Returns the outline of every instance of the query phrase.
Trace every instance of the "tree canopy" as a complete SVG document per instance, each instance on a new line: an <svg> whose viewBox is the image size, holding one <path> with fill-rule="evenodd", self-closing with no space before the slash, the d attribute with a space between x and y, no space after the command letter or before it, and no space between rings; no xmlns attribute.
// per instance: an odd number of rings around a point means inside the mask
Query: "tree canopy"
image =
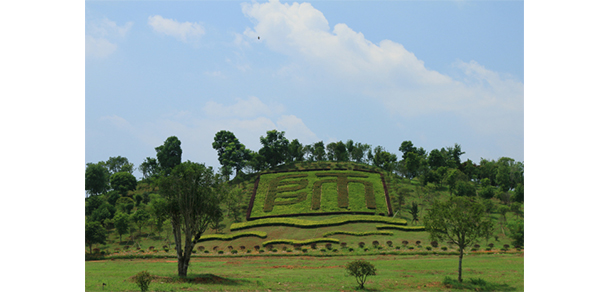
<svg viewBox="0 0 610 292"><path fill-rule="evenodd" d="M175 136L171 136L166 139L163 145L159 146L155 148L157 157L157 160L162 171L169 173L173 167L178 166L181 162L181 157L182 153L181 144L180 140Z"/></svg>
<svg viewBox="0 0 610 292"><path fill-rule="evenodd" d="M85 189L89 195L97 195L106 192L109 188L110 173L106 167L104 166L104 162L95 163L87 163L85 174Z"/></svg>

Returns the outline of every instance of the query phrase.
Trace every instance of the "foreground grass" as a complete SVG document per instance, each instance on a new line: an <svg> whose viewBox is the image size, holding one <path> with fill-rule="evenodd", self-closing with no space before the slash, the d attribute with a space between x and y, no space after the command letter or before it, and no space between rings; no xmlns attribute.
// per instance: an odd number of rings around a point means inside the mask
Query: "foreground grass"
<svg viewBox="0 0 610 292"><path fill-rule="evenodd" d="M374 264L377 269L377 276L368 278L364 288L373 291L458 291L464 287L449 288L443 282L451 284L445 277L457 279L458 256L420 256L373 255L367 256L313 257L262 257L258 256L235 258L218 257L212 258L194 258L189 268L189 281L180 281L176 278L177 272L176 259L118 260L86 261L86 291L102 291L102 283L106 283L105 291L139 291L138 286L129 279L139 272L145 270L158 277L150 285L150 291L176 291L180 290L193 291L265 291L269 290L292 291L355 291L357 285L354 278L346 276L345 264L356 259L364 259ZM470 283L470 279L483 280L488 287L497 287L503 291L524 291L524 261L523 254L494 254L465 256L463 266L463 278Z"/></svg>

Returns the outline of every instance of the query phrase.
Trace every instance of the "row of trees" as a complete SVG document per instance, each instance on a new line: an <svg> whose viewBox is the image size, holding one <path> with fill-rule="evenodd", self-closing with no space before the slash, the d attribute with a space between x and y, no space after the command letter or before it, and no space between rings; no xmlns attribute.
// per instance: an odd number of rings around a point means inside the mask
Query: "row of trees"
<svg viewBox="0 0 610 292"><path fill-rule="evenodd" d="M212 146L217 152L223 175L229 177L234 171L237 176L243 169L247 172L256 172L282 164L307 161L332 161L343 162L352 161L376 166L410 179L418 178L422 186L433 184L438 187L448 187L451 194L462 196L472 196L479 195L486 198L496 197L507 203L511 201L524 202L524 162L516 162L513 158L503 157L497 160L481 159L479 165L470 160L462 162L460 157L465 153L457 143L450 147L427 151L421 147L415 147L411 141L403 141L398 149L402 154L401 159L395 154L389 152L380 146L374 148L368 144L357 143L352 140L335 142L325 144L321 141L308 145L303 145L296 139L289 141L283 131L272 130L260 137L261 148L256 152L245 147L232 132L223 130L216 133Z"/></svg>

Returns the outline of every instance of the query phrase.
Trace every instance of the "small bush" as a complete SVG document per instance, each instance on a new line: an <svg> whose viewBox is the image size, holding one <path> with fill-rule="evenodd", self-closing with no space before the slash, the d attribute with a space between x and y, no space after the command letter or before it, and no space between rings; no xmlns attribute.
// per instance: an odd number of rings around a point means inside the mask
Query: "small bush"
<svg viewBox="0 0 610 292"><path fill-rule="evenodd" d="M477 249L481 247L480 246L479 244L475 244L473 247Z"/></svg>
<svg viewBox="0 0 610 292"><path fill-rule="evenodd" d="M400 246L396 246L395 248L396 250L400 250L402 248Z"/></svg>
<svg viewBox="0 0 610 292"><path fill-rule="evenodd" d="M258 250L259 253L263 253L266 251L263 249Z"/></svg>
<svg viewBox="0 0 610 292"><path fill-rule="evenodd" d="M365 283L368 276L376 276L376 268L370 263L366 261L362 260L355 260L357 261L350 262L346 265L346 269L349 276L353 276L355 277L360 289L363 289Z"/></svg>
<svg viewBox="0 0 610 292"><path fill-rule="evenodd" d="M233 251L233 246L228 246L227 248L231 251L232 249Z"/></svg>
<svg viewBox="0 0 610 292"><path fill-rule="evenodd" d="M341 242L340 245L343 249L344 248L347 246L347 243L345 242Z"/></svg>
<svg viewBox="0 0 610 292"><path fill-rule="evenodd" d="M283 246L282 249L284 251L288 250L287 249L287 246Z"/></svg>
<svg viewBox="0 0 610 292"><path fill-rule="evenodd" d="M317 249L317 244L315 243L311 243L310 247L312 248L310 249Z"/></svg>
<svg viewBox="0 0 610 292"><path fill-rule="evenodd" d="M493 249L490 247L485 248L486 251L490 251Z"/></svg>
<svg viewBox="0 0 610 292"><path fill-rule="evenodd" d="M268 251L272 251L274 248L275 247L271 244L267 245L266 247Z"/></svg>
<svg viewBox="0 0 610 292"><path fill-rule="evenodd" d="M327 250L323 248L324 249L320 249L320 252L325 253Z"/></svg>
<svg viewBox="0 0 610 292"><path fill-rule="evenodd" d="M255 244L254 248L257 252L260 248L260 246L256 245Z"/></svg>
<svg viewBox="0 0 610 292"><path fill-rule="evenodd" d="M197 252L197 251L193 249L192 252L194 254L198 253Z"/></svg>
<svg viewBox="0 0 610 292"><path fill-rule="evenodd" d="M413 246L409 246L408 248L409 250L413 250L415 248Z"/></svg>
<svg viewBox="0 0 610 292"><path fill-rule="evenodd" d="M245 251L247 252L245 253L251 253L251 250L249 249Z"/></svg>
<svg viewBox="0 0 610 292"><path fill-rule="evenodd" d="M213 251L217 251L219 247L218 246L214 246L213 249Z"/></svg>
<svg viewBox="0 0 610 292"><path fill-rule="evenodd" d="M418 240L417 242L416 240L416 245L418 245L418 247L421 243L422 242Z"/></svg>
<svg viewBox="0 0 610 292"><path fill-rule="evenodd" d="M363 242L359 242L358 245L361 249L362 248L365 246L365 243Z"/></svg>
<svg viewBox="0 0 610 292"><path fill-rule="evenodd" d="M327 243L325 246L326 249L331 250L332 248L332 243Z"/></svg>
<svg viewBox="0 0 610 292"><path fill-rule="evenodd" d="M233 254L237 254L238 252L238 251L234 249L235 250L231 250L232 255Z"/></svg>
<svg viewBox="0 0 610 292"><path fill-rule="evenodd" d="M494 246L494 244L493 243L489 243L488 246L488 247L493 248Z"/></svg>
<svg viewBox="0 0 610 292"><path fill-rule="evenodd" d="M200 246L197 247L198 250L201 251L205 250L205 247L200 245Z"/></svg>
<svg viewBox="0 0 610 292"><path fill-rule="evenodd" d="M338 249L335 248L334 250L333 248L333 252L338 252Z"/></svg>
<svg viewBox="0 0 610 292"><path fill-rule="evenodd" d="M408 245L408 241L404 240L403 239L402 244L403 246L407 246Z"/></svg>
<svg viewBox="0 0 610 292"><path fill-rule="evenodd" d="M307 253L308 249L307 251L307 248L302 248L302 250L300 250L304 253Z"/></svg>
<svg viewBox="0 0 610 292"><path fill-rule="evenodd" d="M430 246L426 246L426 250L430 251L431 249L432 251L432 247Z"/></svg>
<svg viewBox="0 0 610 292"><path fill-rule="evenodd" d="M240 248L242 251L246 250L246 247L244 246L240 246Z"/></svg>
<svg viewBox="0 0 610 292"><path fill-rule="evenodd" d="M372 245L375 247L379 246L379 242L376 240L372 242Z"/></svg>
<svg viewBox="0 0 610 292"><path fill-rule="evenodd" d="M369 248L364 247L366 248L362 249L366 252L369 251Z"/></svg>
<svg viewBox="0 0 610 292"><path fill-rule="evenodd" d="M293 244L294 249L296 250L300 250L302 248L302 244Z"/></svg>
<svg viewBox="0 0 610 292"><path fill-rule="evenodd" d="M448 247L444 246L440 248L444 251L448 250L447 249L447 248Z"/></svg>
<svg viewBox="0 0 610 292"><path fill-rule="evenodd" d="M387 241L386 244L390 247L392 247L393 243L392 241Z"/></svg>
<svg viewBox="0 0 610 292"><path fill-rule="evenodd" d="M275 247L273 250L272 248L272 252L276 253L278 251Z"/></svg>
<svg viewBox="0 0 610 292"><path fill-rule="evenodd" d="M153 246L149 246L148 250L149 248L149 250L153 250L156 248Z"/></svg>
<svg viewBox="0 0 610 292"><path fill-rule="evenodd" d="M291 253L292 251L292 249L287 249L286 252Z"/></svg>
<svg viewBox="0 0 610 292"><path fill-rule="evenodd" d="M204 250L205 255L206 254L209 254L209 251L208 250Z"/></svg>
<svg viewBox="0 0 610 292"><path fill-rule="evenodd" d="M354 249L350 247L348 250L349 252L353 252L354 250Z"/></svg>
<svg viewBox="0 0 610 292"><path fill-rule="evenodd" d="M136 273L135 279L136 283L140 288L140 290L144 292L149 290L148 289L150 284L153 278L147 271L143 271L137 274Z"/></svg>
<svg viewBox="0 0 610 292"><path fill-rule="evenodd" d="M438 246L438 242L436 241L431 241L431 243L430 243L432 247L437 248Z"/></svg>
<svg viewBox="0 0 610 292"><path fill-rule="evenodd" d="M506 249L509 249L510 247L510 245L509 244L505 244L502 246Z"/></svg>
<svg viewBox="0 0 610 292"><path fill-rule="evenodd" d="M219 250L218 253L219 254L224 254L224 251L223 250Z"/></svg>

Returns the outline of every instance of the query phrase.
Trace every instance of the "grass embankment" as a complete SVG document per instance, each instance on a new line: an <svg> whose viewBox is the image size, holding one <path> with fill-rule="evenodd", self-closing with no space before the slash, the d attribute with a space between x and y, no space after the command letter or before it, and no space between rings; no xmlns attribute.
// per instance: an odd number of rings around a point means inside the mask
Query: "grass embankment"
<svg viewBox="0 0 610 292"><path fill-rule="evenodd" d="M150 285L150 291L169 291L186 290L209 291L263 291L267 290L280 291L355 291L357 285L353 277L347 277L344 266L348 262L357 259L364 259L374 264L377 269L377 276L369 277L365 286L369 291L445 291L450 290L442 284L446 276L457 280L457 256L410 256L376 255L374 256L303 257L264 257L258 256L234 258L193 258L190 265L187 280L182 282L177 278L177 264L175 259L137 260L119 260L89 261L85 263L86 267L85 291L102 291L102 283L107 283L105 291L139 291L138 287L130 278L139 272L145 270L158 277ZM466 284L470 279L481 279L492 285L502 287L502 291L524 291L524 259L522 254L498 254L465 256L463 264L463 275Z"/></svg>

